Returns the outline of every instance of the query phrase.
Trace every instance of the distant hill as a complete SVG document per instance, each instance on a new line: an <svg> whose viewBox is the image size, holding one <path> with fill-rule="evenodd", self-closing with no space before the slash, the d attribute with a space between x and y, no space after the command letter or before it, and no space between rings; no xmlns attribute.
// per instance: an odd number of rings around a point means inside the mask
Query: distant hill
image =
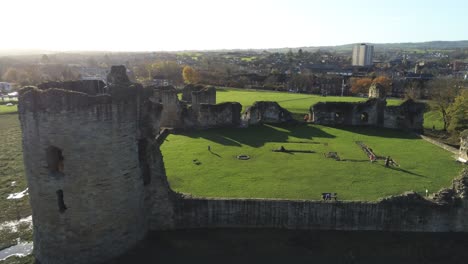
<svg viewBox="0 0 468 264"><path fill-rule="evenodd" d="M423 49L438 50L450 50L458 48L468 48L468 40L463 40L459 41L440 41L418 42L394 43L368 43L374 46L375 51L392 50L398 49L407 50ZM323 50L343 52L347 52L351 51L355 43L349 44L334 46L322 46L300 47L290 48L268 49L268 51L273 52L287 52L291 50L296 53L299 49L306 51L313 52L319 50Z"/></svg>
<svg viewBox="0 0 468 264"><path fill-rule="evenodd" d="M440 41L418 42L394 43L368 43L374 45L376 53L386 50L422 50L426 49L431 50L452 50L458 48L468 48L468 40L462 40L458 41ZM274 48L268 49L229 49L207 50L197 50L183 51L186 52L238 52L243 53L248 52L253 53L260 52L265 50L271 52L287 52L291 50L296 53L301 48L303 51L314 52L318 50L342 52L351 52L354 45L354 44L349 44L333 46L317 46L295 47ZM96 55L108 53L108 51L78 51L58 52L35 49L28 50L22 49L0 49L0 57L9 56L18 56L61 53L70 53L92 55ZM152 52L157 52L159 51L137 52L126 51L128 52L111 52L114 53L137 53L142 54ZM177 53L182 51L176 51L174 52L167 52L170 53Z"/></svg>

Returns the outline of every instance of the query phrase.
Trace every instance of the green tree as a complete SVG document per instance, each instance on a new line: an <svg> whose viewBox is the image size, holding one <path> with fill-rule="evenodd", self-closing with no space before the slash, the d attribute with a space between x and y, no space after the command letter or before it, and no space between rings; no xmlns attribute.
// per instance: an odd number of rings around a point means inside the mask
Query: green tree
<svg viewBox="0 0 468 264"><path fill-rule="evenodd" d="M428 84L431 101L431 108L441 113L444 125L444 130L447 131L451 121L451 112L448 111L449 106L454 102L455 98L459 93L461 88L460 81L454 79L450 79L436 79L432 81Z"/></svg>
<svg viewBox="0 0 468 264"><path fill-rule="evenodd" d="M453 103L448 107L447 111L451 117L450 122L448 126L448 131L452 133L458 133L468 128L468 90L465 90L459 94L455 99Z"/></svg>

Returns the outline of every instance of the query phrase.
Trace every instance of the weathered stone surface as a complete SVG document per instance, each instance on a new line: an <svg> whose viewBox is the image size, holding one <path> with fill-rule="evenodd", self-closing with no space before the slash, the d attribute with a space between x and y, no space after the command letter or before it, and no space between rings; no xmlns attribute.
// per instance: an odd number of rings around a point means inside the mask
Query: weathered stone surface
<svg viewBox="0 0 468 264"><path fill-rule="evenodd" d="M91 95L103 94L107 92L105 88L106 84L100 80L82 80L78 81L74 81L56 82L49 82L38 85L38 89L45 90L53 88L73 91L85 93Z"/></svg>
<svg viewBox="0 0 468 264"><path fill-rule="evenodd" d="M148 101L143 91L129 82L125 88L120 82L119 95L128 94L133 95L127 99L114 98L112 94L95 96L79 92L54 88L42 90L27 88L21 94L19 100L19 114L23 136L24 163L33 213L35 256L42 263L98 263L119 255L133 246L144 237L151 223L156 223L159 228L172 226L171 192L166 179L161 154L155 136L159 131L159 121L162 106ZM116 87L110 85L110 90Z"/></svg>
<svg viewBox="0 0 468 264"><path fill-rule="evenodd" d="M312 121L317 124L328 125L356 125L354 126L363 125L383 125L383 110L386 106L386 102L378 99L373 98L363 102L354 103L344 102L321 102L314 104L311 108L311 113Z"/></svg>
<svg viewBox="0 0 468 264"><path fill-rule="evenodd" d="M130 81L127 75L127 72L125 66L121 65L117 66L113 66L112 65L111 70L107 77L107 82L110 84L117 84L121 83L125 84L130 83Z"/></svg>
<svg viewBox="0 0 468 264"><path fill-rule="evenodd" d="M182 101L184 101L188 103L192 103L192 92L197 92L202 90L203 88L204 90L204 86L200 85L196 85L190 84L184 87L182 91Z"/></svg>
<svg viewBox="0 0 468 264"><path fill-rule="evenodd" d="M20 92L20 99L18 108L20 113L24 113L28 111L37 112L52 112L71 111L77 109L87 108L91 106L106 104L111 103L111 97L108 95L101 95L95 96L80 92L63 90L64 89L54 89L40 90L34 87L25 87Z"/></svg>
<svg viewBox="0 0 468 264"><path fill-rule="evenodd" d="M250 125L253 125L261 123L281 123L294 122L292 115L289 111L281 107L277 102L267 101L257 101L251 106L247 108L242 117L243 121Z"/></svg>
<svg viewBox="0 0 468 264"><path fill-rule="evenodd" d="M311 121L317 124L330 125L376 126L397 129L412 130L420 132L423 130L425 103L417 103L412 100L408 100L398 106L386 106L386 101L376 98L372 98L364 102L353 103L351 102L320 102L313 105L310 110Z"/></svg>
<svg viewBox="0 0 468 264"><path fill-rule="evenodd" d="M409 191L404 193L400 195L386 197L380 200L380 203L385 204L403 205L408 204L426 204L430 203L430 202L420 195L413 191Z"/></svg>
<svg viewBox="0 0 468 264"><path fill-rule="evenodd" d="M468 130L464 130L460 135L460 143L459 156L459 160L463 162L468 163Z"/></svg>
<svg viewBox="0 0 468 264"><path fill-rule="evenodd" d="M424 112L426 107L424 103L417 103L410 99L405 101L405 102L398 106L387 106L384 111L384 116L385 118L384 123L384 127L391 128L408 130L412 130L422 132L423 130L424 116Z"/></svg>
<svg viewBox="0 0 468 264"><path fill-rule="evenodd" d="M191 99L192 105L193 106L197 106L201 104L216 104L216 89L213 87L208 87L202 89L198 91L192 91L191 93L192 101Z"/></svg>
<svg viewBox="0 0 468 264"><path fill-rule="evenodd" d="M370 86L369 90L369 94L368 97L371 98L375 98L385 100L386 96L386 92L384 87L380 84L378 83L374 83Z"/></svg>
<svg viewBox="0 0 468 264"><path fill-rule="evenodd" d="M187 113L184 120L186 128L202 128L225 127L238 127L240 124L240 120L242 107L240 103L234 102L227 102L215 105L209 104L201 104L196 107L192 106L187 109Z"/></svg>
<svg viewBox="0 0 468 264"><path fill-rule="evenodd" d="M183 128L184 126L182 114L183 114L184 108L186 108L185 104L181 103L178 98L177 90L172 86L165 86L161 87L148 87L153 90L153 95L152 99L153 101L161 103L163 106L161 117L161 127L179 128Z"/></svg>
<svg viewBox="0 0 468 264"><path fill-rule="evenodd" d="M453 180L453 188L459 197L463 199L467 199L468 197L468 168L466 168L462 171L461 175Z"/></svg>
<svg viewBox="0 0 468 264"><path fill-rule="evenodd" d="M154 93L152 100L161 103L163 106L161 121L161 127L178 128L192 128L201 129L217 127L237 127L240 123L240 114L242 106L238 103L230 103L228 102L216 105L216 89L212 87L205 88L202 86L187 85L184 90L185 97L189 91L191 104L190 106L186 101L178 101L177 90L170 86L166 87L153 87Z"/></svg>

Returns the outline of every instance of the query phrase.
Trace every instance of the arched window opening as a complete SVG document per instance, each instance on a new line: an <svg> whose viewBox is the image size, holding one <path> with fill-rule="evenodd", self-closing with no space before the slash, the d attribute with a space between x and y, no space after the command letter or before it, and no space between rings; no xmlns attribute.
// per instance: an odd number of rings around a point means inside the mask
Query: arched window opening
<svg viewBox="0 0 468 264"><path fill-rule="evenodd" d="M64 158L62 154L62 150L54 146L51 146L47 148L46 153L47 166L50 172L56 173L57 172L63 172L64 168Z"/></svg>
<svg viewBox="0 0 468 264"><path fill-rule="evenodd" d="M57 190L56 192L58 204L58 208L60 213L64 213L67 209L67 208L64 202L64 197L63 190Z"/></svg>
<svg viewBox="0 0 468 264"><path fill-rule="evenodd" d="M368 122L369 118L369 117L368 113L364 112L362 114L361 112L360 120L361 118L361 122L366 123Z"/></svg>

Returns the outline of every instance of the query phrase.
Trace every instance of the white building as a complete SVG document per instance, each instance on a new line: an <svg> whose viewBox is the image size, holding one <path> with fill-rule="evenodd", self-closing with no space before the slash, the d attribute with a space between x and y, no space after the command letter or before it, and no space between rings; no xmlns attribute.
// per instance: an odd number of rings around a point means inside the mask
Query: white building
<svg viewBox="0 0 468 264"><path fill-rule="evenodd" d="M372 45L368 45L363 43L361 44L356 44L353 48L352 61L352 65L355 66L371 66L373 63L374 48Z"/></svg>

